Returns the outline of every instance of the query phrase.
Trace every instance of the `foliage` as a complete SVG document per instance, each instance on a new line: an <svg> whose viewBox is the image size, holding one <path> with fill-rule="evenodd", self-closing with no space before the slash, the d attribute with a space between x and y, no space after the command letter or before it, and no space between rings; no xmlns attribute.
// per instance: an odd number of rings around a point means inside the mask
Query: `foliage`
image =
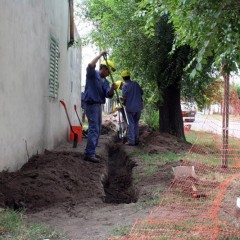
<svg viewBox="0 0 240 240"><path fill-rule="evenodd" d="M158 130L159 128L159 111L155 110L145 109L144 110L142 114L142 118L143 120L148 126L151 130Z"/></svg>
<svg viewBox="0 0 240 240"><path fill-rule="evenodd" d="M165 123L169 123L168 127L162 123L161 131L165 129L173 134L181 135L181 131L177 133L178 125L174 129L175 119L179 119L173 113L179 114L176 106L175 110L173 105L180 104L180 100L178 100L178 96L174 94L176 101L173 103L166 103L169 99L171 93L166 90L169 86L176 89L175 94L182 88L185 96L194 96L203 106L207 100L199 93L202 89L206 89L211 82L212 77L209 73L209 71L213 58L208 57L207 62L207 66L201 74L198 79L193 81L188 75L184 75L184 69L194 57L198 50L193 51L187 44L180 45L174 44L174 38L176 35L174 31L172 18L169 11L160 11L153 15L153 18L150 17L152 12L155 8L154 4L158 1L112 0L85 0L81 7L84 10L82 14L88 19L92 21L95 27L91 35L92 40L102 49L109 49L112 58L117 64L119 69L128 68L131 72L131 76L133 80L137 80L144 89L144 97L146 109L156 108L166 112L165 116L169 116L169 121L165 119ZM119 70L113 77L118 79ZM161 124L163 114L161 114L159 123ZM197 64L197 58L192 62ZM194 70L192 66L188 69ZM146 36L146 29L148 31Z"/></svg>
<svg viewBox="0 0 240 240"><path fill-rule="evenodd" d="M213 79L211 83L209 85L205 85L206 87L207 88L202 88L199 92L203 99L203 102L197 102L199 107L201 108L206 107L204 108L209 108L211 104L223 103L224 86L224 82L221 80L217 79Z"/></svg>
<svg viewBox="0 0 240 240"><path fill-rule="evenodd" d="M239 65L240 61L239 49L240 43L240 19L239 14L240 8L240 4L238 0L232 0L228 1L220 0L205 0L201 1L195 0L143 0L139 2L139 11L138 15L147 16L147 21L145 26L147 34L154 35L154 27L160 15L169 14L170 18L169 20L173 25L176 32L175 37L175 47L178 46L187 44L197 51L192 60L195 66L191 73L191 78L195 77L197 73L202 71L203 65L207 63L207 58L214 55L214 62L217 67L227 73L231 71L236 71L236 65Z"/></svg>
<svg viewBox="0 0 240 240"><path fill-rule="evenodd" d="M155 69L157 69L158 63L156 63L156 55L155 51L157 42L156 39L150 38L146 35L142 29L145 24L143 20L133 16L133 13L138 9L134 0L127 1L127 0L120 1L112 0L98 1L100 0L86 0L81 5L84 11L81 14L91 21L95 27L91 33L90 38L102 49L109 49L112 59L116 62L118 71L113 76L117 81L120 74L121 70L126 68L131 71L131 77L142 85L144 85L144 97L145 97L154 102L158 101L159 92L157 90Z"/></svg>
<svg viewBox="0 0 240 240"><path fill-rule="evenodd" d="M192 53L192 60L186 69L192 74L186 74L181 84L181 90L182 96L190 101L196 101L201 108L210 104L211 100L215 100L208 96L209 94L218 96L217 94L208 92L207 95L205 93L207 89L211 89L215 82L211 83L212 79L218 77L213 74L216 74L218 69L228 73L237 70L236 66L240 63L239 45L240 41L240 19L239 15L240 5L238 1L232 1L228 2L224 1L207 0L203 1L173 0L143 0L139 2L139 8L138 15L147 19L145 27L147 34L152 35L156 34L155 29L159 16L168 14L170 23L172 23L175 31L175 43L171 52L175 52L176 47L188 44L194 50Z"/></svg>
<svg viewBox="0 0 240 240"><path fill-rule="evenodd" d="M232 85L231 87L230 85L230 104L232 107L233 114L236 115L234 116L240 115L240 100L237 89L236 85Z"/></svg>
<svg viewBox="0 0 240 240"><path fill-rule="evenodd" d="M239 99L240 97L240 85L237 84L236 87L238 93Z"/></svg>
<svg viewBox="0 0 240 240"><path fill-rule="evenodd" d="M208 97L205 96L205 92L208 88L212 89L210 85L213 84L214 81L219 78L217 69L213 68L212 69L213 57L209 57L207 60L207 64L203 65L203 68L200 74L195 78L191 78L189 74L185 74L184 77L184 81L182 81L181 90L181 97L186 100L185 101L191 102L195 102L199 105L197 106L201 109L204 106L208 105ZM192 56L193 58L194 52L193 51L192 54L193 52Z"/></svg>
<svg viewBox="0 0 240 240"><path fill-rule="evenodd" d="M165 88L175 80L175 77L182 74L182 58L185 63L186 54L183 50L173 56L169 56L172 47L174 36L172 25L168 23L168 16L159 17L155 31L156 35L150 37L146 35L144 27L146 22L145 19L133 14L137 11L137 4L135 0L122 0L124 1L110 0L101 1L99 0L85 0L81 6L85 10L82 14L92 21L95 27L90 36L101 49L109 49L112 57L117 64L118 69L128 68L131 72L131 77L139 82L144 88L144 94L145 102L155 105L163 101L162 96ZM120 71L113 75L115 79Z"/></svg>

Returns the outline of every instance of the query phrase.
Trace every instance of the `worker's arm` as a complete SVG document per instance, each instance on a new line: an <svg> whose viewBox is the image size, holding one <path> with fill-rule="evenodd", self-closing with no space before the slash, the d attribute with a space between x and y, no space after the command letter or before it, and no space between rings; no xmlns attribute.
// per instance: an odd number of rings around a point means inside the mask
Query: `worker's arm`
<svg viewBox="0 0 240 240"><path fill-rule="evenodd" d="M114 94L114 90L117 90L117 85L114 83L112 83L112 85L108 93L108 97L111 98Z"/></svg>
<svg viewBox="0 0 240 240"><path fill-rule="evenodd" d="M91 68L95 68L96 64L98 61L102 56L106 56L107 55L107 51L104 51L101 53L92 60L89 64L89 65Z"/></svg>

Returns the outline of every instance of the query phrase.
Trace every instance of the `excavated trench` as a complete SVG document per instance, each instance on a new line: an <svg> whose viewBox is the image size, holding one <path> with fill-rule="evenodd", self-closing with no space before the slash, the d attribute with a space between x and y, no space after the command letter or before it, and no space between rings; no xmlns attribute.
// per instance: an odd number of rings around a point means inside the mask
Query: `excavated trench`
<svg viewBox="0 0 240 240"><path fill-rule="evenodd" d="M114 204L127 203L136 202L138 199L139 192L133 184L132 170L135 164L127 155L123 148L120 144L113 144L108 145L109 152L108 157L108 172L107 179L103 182L105 194L106 195L105 200L106 203L116 203Z"/></svg>
<svg viewBox="0 0 240 240"><path fill-rule="evenodd" d="M127 154L124 150L124 146L111 139L111 142L103 143L104 147L98 150L103 158L101 164L90 163L83 160L83 150L79 149L82 152L72 152L70 147L62 148L58 151L50 151L46 150L43 154L33 156L22 168L15 172L8 172L6 171L0 172L0 208L28 209L30 211L36 211L61 203L67 204L84 203L89 199L100 198L105 202L115 204L136 202L138 200L139 192L133 182L133 168L136 164ZM79 148L84 146L83 143Z"/></svg>

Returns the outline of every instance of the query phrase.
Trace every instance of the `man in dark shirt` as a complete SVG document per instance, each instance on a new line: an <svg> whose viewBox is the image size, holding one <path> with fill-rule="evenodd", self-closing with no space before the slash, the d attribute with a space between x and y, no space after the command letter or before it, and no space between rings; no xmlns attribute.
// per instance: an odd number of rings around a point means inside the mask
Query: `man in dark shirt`
<svg viewBox="0 0 240 240"><path fill-rule="evenodd" d="M106 102L106 98L113 98L114 92L117 88L116 84L113 83L111 87L106 77L110 75L110 72L115 72L114 63L111 61L103 61L101 62L99 71L95 70L96 64L102 56L106 56L107 52L103 51L100 55L97 56L88 64L86 76L86 84L84 94L84 99L86 110L86 115L88 119L88 137L87 144L85 149L85 153L84 160L96 163L98 163L100 159L96 157L96 153L95 149L96 149L101 131L102 119L102 111L101 104L104 104Z"/></svg>
<svg viewBox="0 0 240 240"><path fill-rule="evenodd" d="M128 70L124 70L121 74L122 79L123 77L124 83L122 87L122 95L123 103L125 106L129 125L128 126L128 132L127 137L128 141L127 141L126 145L133 146L138 145L139 141L139 122L141 114L141 110L143 109L143 101L142 99L143 91L142 89L137 82L131 80L130 77L130 73Z"/></svg>

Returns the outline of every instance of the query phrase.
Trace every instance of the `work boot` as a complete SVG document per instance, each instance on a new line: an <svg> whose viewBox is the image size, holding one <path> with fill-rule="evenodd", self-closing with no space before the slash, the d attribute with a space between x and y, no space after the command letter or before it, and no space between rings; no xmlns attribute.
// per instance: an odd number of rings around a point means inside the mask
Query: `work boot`
<svg viewBox="0 0 240 240"><path fill-rule="evenodd" d="M86 161L87 161L95 163L100 163L100 160L94 156L86 156L85 154L84 159Z"/></svg>
<svg viewBox="0 0 240 240"><path fill-rule="evenodd" d="M130 146L135 146L137 145L127 142L126 141L125 145Z"/></svg>
<svg viewBox="0 0 240 240"><path fill-rule="evenodd" d="M101 159L101 156L96 154L95 156L97 159Z"/></svg>

